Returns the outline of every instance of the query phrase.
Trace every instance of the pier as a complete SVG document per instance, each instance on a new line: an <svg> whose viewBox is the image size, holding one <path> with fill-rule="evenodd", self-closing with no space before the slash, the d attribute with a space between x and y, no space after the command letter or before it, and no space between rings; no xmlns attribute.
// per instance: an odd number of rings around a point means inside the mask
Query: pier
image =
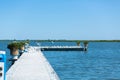
<svg viewBox="0 0 120 80"><path fill-rule="evenodd" d="M27 51L29 52L24 52L16 62L15 60L15 62L10 68L7 72L6 75L6 80L60 80L57 74L49 63L48 60L47 60L42 52L43 51L85 51L85 49L88 49L80 46L36 46L38 47L34 46L30 46Z"/></svg>
<svg viewBox="0 0 120 80"><path fill-rule="evenodd" d="M45 57L41 51L39 47L30 47L29 49L28 47L28 52L23 53L21 57L13 64L7 72L6 75L7 80L60 80L56 73L52 67L49 63L47 59Z"/></svg>
<svg viewBox="0 0 120 80"><path fill-rule="evenodd" d="M39 49L40 47L41 51L85 51L85 48L80 46L40 46Z"/></svg>

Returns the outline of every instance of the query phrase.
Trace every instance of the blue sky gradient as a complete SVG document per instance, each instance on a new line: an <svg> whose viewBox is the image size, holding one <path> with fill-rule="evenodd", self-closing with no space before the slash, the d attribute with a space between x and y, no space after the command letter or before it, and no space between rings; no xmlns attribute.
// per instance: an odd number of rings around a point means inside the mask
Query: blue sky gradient
<svg viewBox="0 0 120 80"><path fill-rule="evenodd" d="M71 39L90 40L99 40L97 39L103 40L107 40L120 39L120 0L0 0L0 39Z"/></svg>

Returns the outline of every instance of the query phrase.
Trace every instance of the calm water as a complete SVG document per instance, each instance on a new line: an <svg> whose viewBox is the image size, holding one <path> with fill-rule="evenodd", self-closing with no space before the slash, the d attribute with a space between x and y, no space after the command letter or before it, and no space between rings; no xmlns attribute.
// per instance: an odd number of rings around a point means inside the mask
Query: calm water
<svg viewBox="0 0 120 80"><path fill-rule="evenodd" d="M72 51L66 52L57 52L53 51L49 52L44 52L45 55L48 59L52 65L59 76L61 80L120 80L120 43L116 42L109 43L103 42L91 42L93 43L89 43L89 48L88 52L84 53L85 52L74 52L76 51L70 52Z"/></svg>
<svg viewBox="0 0 120 80"><path fill-rule="evenodd" d="M118 42L91 42L90 44L89 42L89 47L88 52L66 51L67 52L61 51L44 51L44 53L47 58L57 73L61 80L120 80L120 43ZM8 41L0 41L0 50L4 50L7 51L7 59L9 59L11 57L7 48L6 47L8 43ZM60 43L56 42L58 43L42 43L39 45L76 45L76 43ZM10 66L10 63L11 62L7 61L7 70ZM35 42L31 42L31 45L36 45L36 43Z"/></svg>

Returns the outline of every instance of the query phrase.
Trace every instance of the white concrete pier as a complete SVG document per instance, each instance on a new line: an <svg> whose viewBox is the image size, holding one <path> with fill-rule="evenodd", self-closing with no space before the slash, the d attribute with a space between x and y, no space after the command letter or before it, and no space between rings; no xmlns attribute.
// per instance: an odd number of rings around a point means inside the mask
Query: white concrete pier
<svg viewBox="0 0 120 80"><path fill-rule="evenodd" d="M31 47L29 48L27 53L23 53L21 57L13 64L15 65L12 65L10 69L7 71L6 76L7 80L60 80L56 73L47 60L44 56L43 54L38 47Z"/></svg>
<svg viewBox="0 0 120 80"><path fill-rule="evenodd" d="M40 46L41 51L85 51L84 48L85 47L79 46Z"/></svg>

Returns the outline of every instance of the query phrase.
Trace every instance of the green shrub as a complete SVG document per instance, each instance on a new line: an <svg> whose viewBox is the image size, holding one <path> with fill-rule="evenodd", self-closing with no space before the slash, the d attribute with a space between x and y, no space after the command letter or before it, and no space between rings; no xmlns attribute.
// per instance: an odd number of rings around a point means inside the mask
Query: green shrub
<svg viewBox="0 0 120 80"><path fill-rule="evenodd" d="M19 49L20 45L19 42L15 42L8 44L7 48L12 50L15 49Z"/></svg>
<svg viewBox="0 0 120 80"><path fill-rule="evenodd" d="M84 41L84 44L88 44L88 41Z"/></svg>
<svg viewBox="0 0 120 80"><path fill-rule="evenodd" d="M13 50L14 49L18 49L24 46L26 42L13 42L9 44L8 44L7 48Z"/></svg>
<svg viewBox="0 0 120 80"><path fill-rule="evenodd" d="M78 41L76 42L78 46L80 45L80 41Z"/></svg>

